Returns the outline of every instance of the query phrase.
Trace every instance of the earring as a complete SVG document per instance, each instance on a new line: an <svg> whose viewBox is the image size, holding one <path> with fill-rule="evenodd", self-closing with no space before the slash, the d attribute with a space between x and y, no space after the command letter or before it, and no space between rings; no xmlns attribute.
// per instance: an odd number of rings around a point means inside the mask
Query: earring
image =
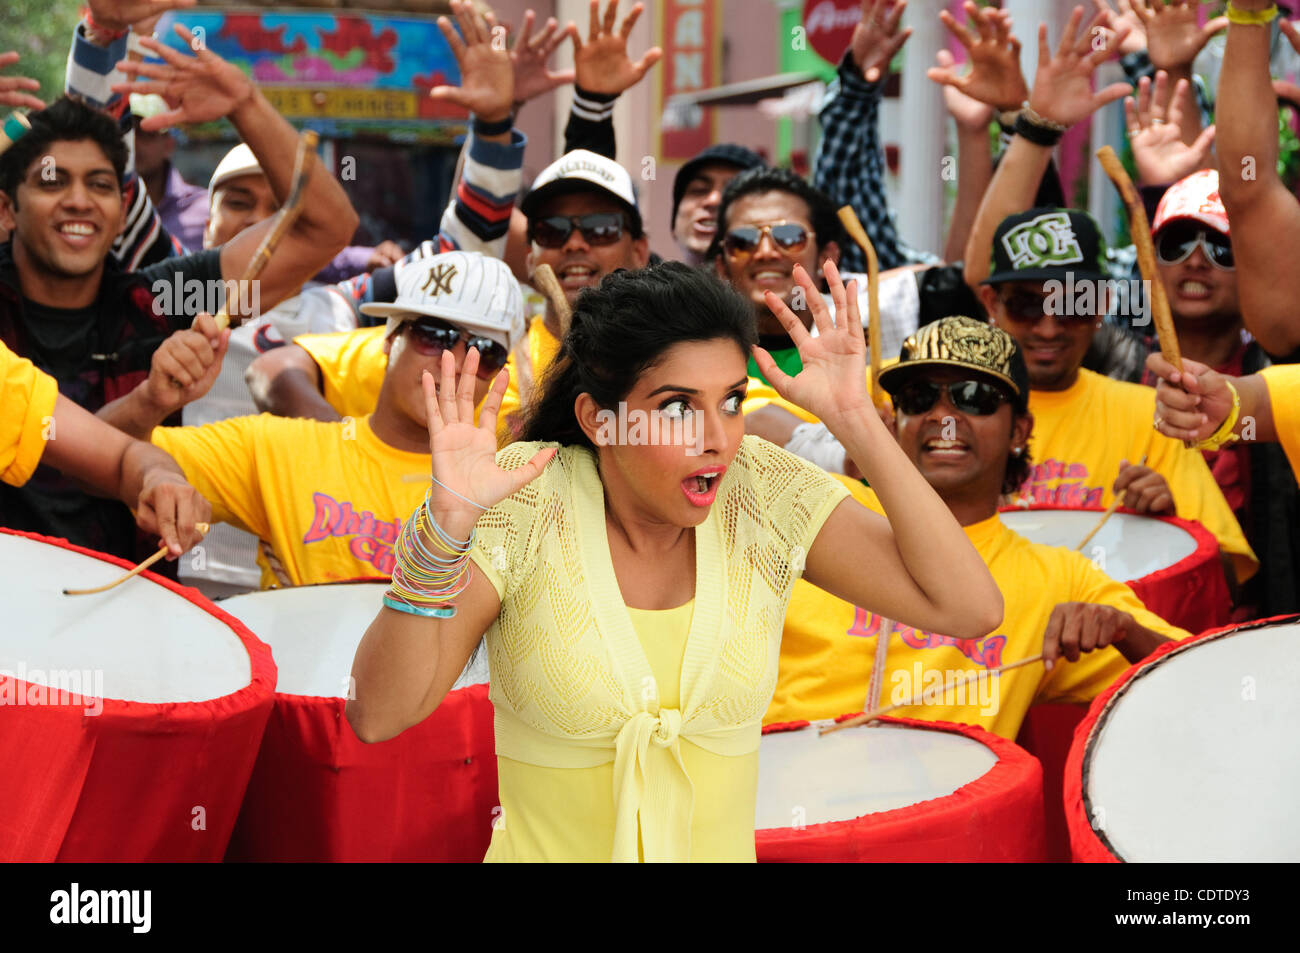
<svg viewBox="0 0 1300 953"><path fill-rule="evenodd" d="M1014 450L1011 452L1017 457L1021 457L1024 452L1024 446L1019 446L1012 449Z"/></svg>

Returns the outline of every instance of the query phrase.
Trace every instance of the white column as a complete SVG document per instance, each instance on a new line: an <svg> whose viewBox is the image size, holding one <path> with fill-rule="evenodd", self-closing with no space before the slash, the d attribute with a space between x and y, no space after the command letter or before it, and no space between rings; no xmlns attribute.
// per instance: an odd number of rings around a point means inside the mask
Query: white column
<svg viewBox="0 0 1300 953"><path fill-rule="evenodd" d="M899 234L910 246L940 254L943 246L943 180L941 176L944 148L946 116L939 87L927 78L926 72L934 63L935 55L945 42L946 32L936 14L946 5L942 0L912 0L904 16L904 26L911 26L914 32L905 47L901 86L901 113L905 118L897 138L900 150L900 200L896 210Z"/></svg>

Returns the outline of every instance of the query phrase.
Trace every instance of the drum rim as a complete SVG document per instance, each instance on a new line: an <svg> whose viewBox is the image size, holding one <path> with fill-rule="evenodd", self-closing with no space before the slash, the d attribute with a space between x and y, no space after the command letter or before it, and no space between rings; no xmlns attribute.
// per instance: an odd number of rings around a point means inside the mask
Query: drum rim
<svg viewBox="0 0 1300 953"><path fill-rule="evenodd" d="M166 720L177 720L177 713L203 711L203 718L211 718L211 711L227 718L266 705L268 716L278 674L269 646L256 637L240 620L222 609L197 590L146 570L138 576L161 586L202 610L230 629L242 645L249 658L250 674L248 683L233 692L201 701L180 701L148 702L102 697L103 710L97 718L112 716L136 719L146 712ZM0 527L0 534L26 539L60 548L126 569L134 568L134 564L125 559L74 544L69 541L32 532ZM44 707L81 709L85 705L66 703ZM15 677L14 681L29 684Z"/></svg>
<svg viewBox="0 0 1300 953"><path fill-rule="evenodd" d="M1129 580L1121 580L1127 585L1132 586L1153 584L1164 577L1190 571L1210 559L1218 556L1218 542L1211 532L1200 523L1176 516L1141 513L1126 507L1120 507L1116 513L1161 521L1175 526L1187 532L1193 539L1195 546L1193 552L1174 563L1154 570L1146 575ZM998 508L999 517L1004 513L1034 512L1043 511L1078 512L1102 514L1105 509L1090 507L1072 507L1055 504L1033 504L1028 506L1007 505ZM1013 532L1017 531L1004 521L1004 525Z"/></svg>
<svg viewBox="0 0 1300 953"><path fill-rule="evenodd" d="M784 827L755 829L756 849L760 850L769 845L776 847L832 833L839 829L862 823L866 819L874 819L884 823L893 822L922 807L970 792L973 786L988 783L991 778L1015 777L1027 770L1037 774L1036 783L1041 791L1042 769L1037 759L1018 745L977 725L944 721L934 721L881 715L876 721L886 724L963 736L981 743L995 753L996 761L986 772L962 785L945 797L933 798L887 811L875 812L848 819L810 824L796 831ZM775 723L762 727L762 734L805 730L813 726L813 722L803 720ZM835 717L836 723L853 717L856 712Z"/></svg>
<svg viewBox="0 0 1300 953"><path fill-rule="evenodd" d="M1094 850L1099 845L1114 862L1127 863L1104 832L1093 828L1090 821L1092 804L1088 792L1088 785L1092 756L1102 730L1119 700L1135 682L1156 669L1167 660L1201 644L1227 638L1257 629L1300 622L1300 612L1211 629L1180 641L1163 643L1156 650L1121 674L1111 686L1094 700L1075 734L1067 760L1064 795L1067 803L1067 820L1074 859L1091 860L1091 857L1078 858L1080 851L1075 844L1076 830L1084 841L1089 837L1096 843L1086 845ZM1077 815L1076 806L1082 811L1082 819Z"/></svg>

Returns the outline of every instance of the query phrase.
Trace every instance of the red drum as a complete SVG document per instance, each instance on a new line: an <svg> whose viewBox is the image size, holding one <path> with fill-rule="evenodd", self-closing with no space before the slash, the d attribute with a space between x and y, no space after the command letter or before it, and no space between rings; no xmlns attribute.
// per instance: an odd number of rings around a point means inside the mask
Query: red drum
<svg viewBox="0 0 1300 953"><path fill-rule="evenodd" d="M761 862L829 862L1042 861L1045 855L1041 768L1036 760L1017 745L975 726L885 717L874 723L820 736L815 725L804 722L767 726L761 739L756 817L756 858Z"/></svg>
<svg viewBox="0 0 1300 953"><path fill-rule="evenodd" d="M1077 731L1066 767L1065 798L1073 856L1078 861L1232 862L1300 861L1300 829L1295 820L1295 793L1300 784L1300 758L1296 754L1293 729L1300 719L1300 615L1215 630L1165 645L1128 671L1095 701Z"/></svg>
<svg viewBox="0 0 1300 953"><path fill-rule="evenodd" d="M280 671L275 703L226 859L243 861L481 861L487 850L498 800L492 709L488 696L486 655L481 648L433 716L386 742L369 745L360 742L344 715L353 660L361 639L380 608L387 580L299 587L233 596L220 603L272 647Z"/></svg>
<svg viewBox="0 0 1300 953"><path fill-rule="evenodd" d="M1200 524L1175 517L1159 517L1120 511L1114 513L1081 553L1110 576L1129 585L1150 610L1172 624L1194 633L1225 624L1230 620L1231 600L1220 562L1217 539ZM1028 508L1012 507L1001 510L1001 518L1008 527L1034 542L1074 549L1099 522L1101 510L1037 506Z"/></svg>
<svg viewBox="0 0 1300 953"><path fill-rule="evenodd" d="M102 594L65 596L62 589L98 586L121 576L130 563L57 540L0 529L0 578L5 579L4 624L0 629L0 762L5 768L0 790L0 860L101 862L220 861L225 853L271 708L276 674L270 651L242 625L194 591L148 572Z"/></svg>

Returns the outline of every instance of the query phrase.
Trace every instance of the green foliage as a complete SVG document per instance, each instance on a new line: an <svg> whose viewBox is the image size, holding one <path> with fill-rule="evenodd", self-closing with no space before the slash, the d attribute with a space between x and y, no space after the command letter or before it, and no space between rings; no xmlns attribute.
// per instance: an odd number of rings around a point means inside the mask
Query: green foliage
<svg viewBox="0 0 1300 953"><path fill-rule="evenodd" d="M6 76L20 75L34 78L41 84L36 95L48 103L62 94L66 64L74 27L79 22L80 0L2 0L3 9L0 13L0 52L17 51L20 57L19 63L4 70Z"/></svg>

